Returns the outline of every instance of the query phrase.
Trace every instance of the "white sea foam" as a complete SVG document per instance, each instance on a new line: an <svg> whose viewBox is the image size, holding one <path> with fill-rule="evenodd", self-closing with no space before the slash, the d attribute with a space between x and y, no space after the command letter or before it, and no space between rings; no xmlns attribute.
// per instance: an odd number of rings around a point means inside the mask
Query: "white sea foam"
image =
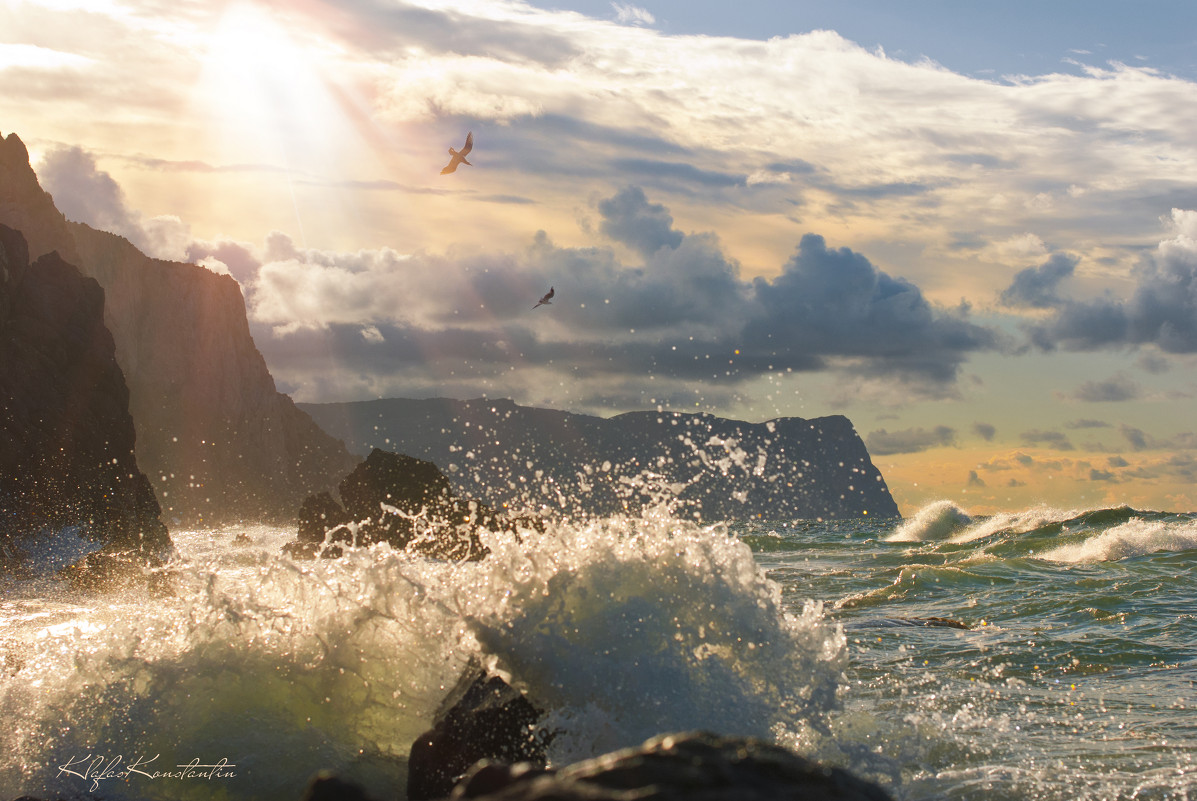
<svg viewBox="0 0 1197 801"><path fill-rule="evenodd" d="M961 531L950 537L949 542L956 544L966 543L988 538L999 533L1009 533L1018 534L1030 532L1049 524L1062 522L1076 517L1080 512L1073 510L1061 510L1046 506L1039 506L1012 513L999 513L987 518L974 521Z"/></svg>
<svg viewBox="0 0 1197 801"><path fill-rule="evenodd" d="M1040 558L1051 561L1071 563L1090 563L1116 561L1158 552L1177 552L1197 549L1197 525L1191 522L1167 521L1153 521L1134 518L1080 542L1063 545L1040 554Z"/></svg>
<svg viewBox="0 0 1197 801"><path fill-rule="evenodd" d="M239 775L213 789L237 797L297 797L314 768L331 767L360 781L381 797L400 793L407 751L470 658L489 660L550 711L550 725L563 731L553 743L552 759L565 761L636 742L659 731L693 728L760 735L815 719L832 708L846 656L843 637L813 604L797 615L783 611L779 590L758 568L748 547L725 532L652 514L525 532L521 543L501 534L486 538L493 552L485 561L458 564L416 559L381 546L351 551L342 559L300 563L278 554L284 532L253 531L250 544L235 544L232 532L175 535L184 560L174 568L175 595L73 598L56 616L12 618L0 634L7 672L1 677L0 798L31 791L68 795L91 791L59 766L87 755L160 757L156 765L227 759ZM137 779L131 782L103 781L96 792L106 797L173 798L196 792L188 783Z"/></svg>
<svg viewBox="0 0 1197 801"><path fill-rule="evenodd" d="M900 524L896 530L884 539L891 542L920 542L945 540L966 527L972 522L972 518L962 509L950 501L940 500L923 507L912 517Z"/></svg>

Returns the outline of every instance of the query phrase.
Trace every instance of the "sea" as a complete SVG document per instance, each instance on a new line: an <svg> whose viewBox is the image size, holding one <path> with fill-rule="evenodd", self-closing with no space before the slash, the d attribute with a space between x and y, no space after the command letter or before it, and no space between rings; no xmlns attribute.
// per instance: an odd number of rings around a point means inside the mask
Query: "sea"
<svg viewBox="0 0 1197 801"><path fill-rule="evenodd" d="M314 772L326 768L360 783L379 799L403 798L408 750L466 666L475 661L497 670L544 708L552 764L560 765L637 743L662 732L698 729L764 738L878 782L897 799L1191 799L1197 791L1197 515L1121 508L1070 510L1042 507L983 517L943 500L899 520L699 521L662 502L633 516L551 521L545 531L485 537L492 552L482 561L455 563L413 557L383 545L351 550L339 559L294 560L280 551L292 530L253 525L172 532L177 554L153 581L102 594L72 590L54 571L86 547L71 530L59 532L37 557L41 572L3 583L0 622L0 798L207 799L299 799Z"/></svg>

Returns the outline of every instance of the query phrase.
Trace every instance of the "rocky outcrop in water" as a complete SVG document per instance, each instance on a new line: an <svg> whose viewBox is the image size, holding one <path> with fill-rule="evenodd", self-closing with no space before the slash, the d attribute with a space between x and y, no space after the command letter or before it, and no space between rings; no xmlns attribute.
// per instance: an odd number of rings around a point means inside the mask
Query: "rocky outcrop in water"
<svg viewBox="0 0 1197 801"><path fill-rule="evenodd" d="M455 496L447 479L433 463L411 457L376 449L337 486L344 506L326 492L308 497L300 507L297 539L284 547L291 555L308 558L315 556L335 557L342 555L341 545L363 546L384 542L399 550L430 557L457 560L482 558L487 552L479 537L479 529L515 531L542 525L537 519L502 516L483 504Z"/></svg>
<svg viewBox="0 0 1197 801"><path fill-rule="evenodd" d="M102 545L106 552L125 551L151 559L170 549L171 543L148 479L138 467L128 390L116 359L113 340L104 323L104 292L94 279L86 278L54 251L30 264L24 235L0 224L0 405L0 562L18 563L25 548L45 532L76 525L81 536Z"/></svg>
<svg viewBox="0 0 1197 801"><path fill-rule="evenodd" d="M499 761L507 764L522 763L541 768L545 766L547 738L534 729L542 714L525 695L502 679L472 665L465 671L436 714L433 728L421 735L412 746L408 765L407 794L409 801L427 801L446 797L469 768L481 760Z"/></svg>
<svg viewBox="0 0 1197 801"><path fill-rule="evenodd" d="M151 481L167 519L189 524L249 519L292 519L299 502L309 494L327 489L358 461L277 389L250 335L243 296L235 280L198 266L148 258L123 238L65 220L38 184L24 146L15 134L0 140L0 222L25 231L33 258L55 249L100 284L106 295L105 316L130 393L129 405L137 432L137 459Z"/></svg>
<svg viewBox="0 0 1197 801"><path fill-rule="evenodd" d="M388 448L431 461L447 472L457 491L483 499L495 507L553 509L568 514L606 514L637 511L663 492L680 500L683 512L707 519L898 517L900 512L849 419L839 415L808 420L791 417L753 424L706 415L671 412L634 412L606 418L519 406L509 400L390 399L356 403L300 404L326 431L343 439L353 452L364 453L385 442Z"/></svg>
<svg viewBox="0 0 1197 801"><path fill-rule="evenodd" d="M754 738L722 737L702 732L661 735L637 747L615 752L549 772L518 767L480 765L453 791L451 798L484 801L621 801L632 798L647 801L892 801L880 786L862 780L841 769L820 765L781 747Z"/></svg>

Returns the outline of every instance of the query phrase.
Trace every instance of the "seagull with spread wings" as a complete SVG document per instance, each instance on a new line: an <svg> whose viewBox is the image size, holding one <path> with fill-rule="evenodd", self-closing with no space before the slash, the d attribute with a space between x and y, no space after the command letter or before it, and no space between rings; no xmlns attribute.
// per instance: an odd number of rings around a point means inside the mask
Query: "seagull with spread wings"
<svg viewBox="0 0 1197 801"><path fill-rule="evenodd" d="M471 152L473 145L473 137L472 132L469 132L464 145L460 151L450 147L448 151L451 156L449 164L442 169L441 174L447 174L455 172L459 164L463 163L470 166L474 166L465 157Z"/></svg>
<svg viewBox="0 0 1197 801"><path fill-rule="evenodd" d="M551 300L555 294L555 289L551 286L549 291L545 294L533 308L534 309L542 305L551 305Z"/></svg>

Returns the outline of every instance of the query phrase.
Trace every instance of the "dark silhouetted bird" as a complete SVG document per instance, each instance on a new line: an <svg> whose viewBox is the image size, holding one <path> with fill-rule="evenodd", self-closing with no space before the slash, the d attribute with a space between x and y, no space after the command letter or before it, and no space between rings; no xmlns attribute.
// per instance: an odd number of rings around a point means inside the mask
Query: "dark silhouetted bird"
<svg viewBox="0 0 1197 801"><path fill-rule="evenodd" d="M551 299L554 297L555 291L553 287L550 287L550 289L539 301L533 308L534 309L542 305L547 305L551 304Z"/></svg>
<svg viewBox="0 0 1197 801"><path fill-rule="evenodd" d="M454 149L450 147L448 151L451 156L451 159L448 165L442 169L441 175L455 172L459 164L463 163L470 166L474 166L465 157L471 152L473 145L473 139L472 132L468 133L464 146L460 151Z"/></svg>

